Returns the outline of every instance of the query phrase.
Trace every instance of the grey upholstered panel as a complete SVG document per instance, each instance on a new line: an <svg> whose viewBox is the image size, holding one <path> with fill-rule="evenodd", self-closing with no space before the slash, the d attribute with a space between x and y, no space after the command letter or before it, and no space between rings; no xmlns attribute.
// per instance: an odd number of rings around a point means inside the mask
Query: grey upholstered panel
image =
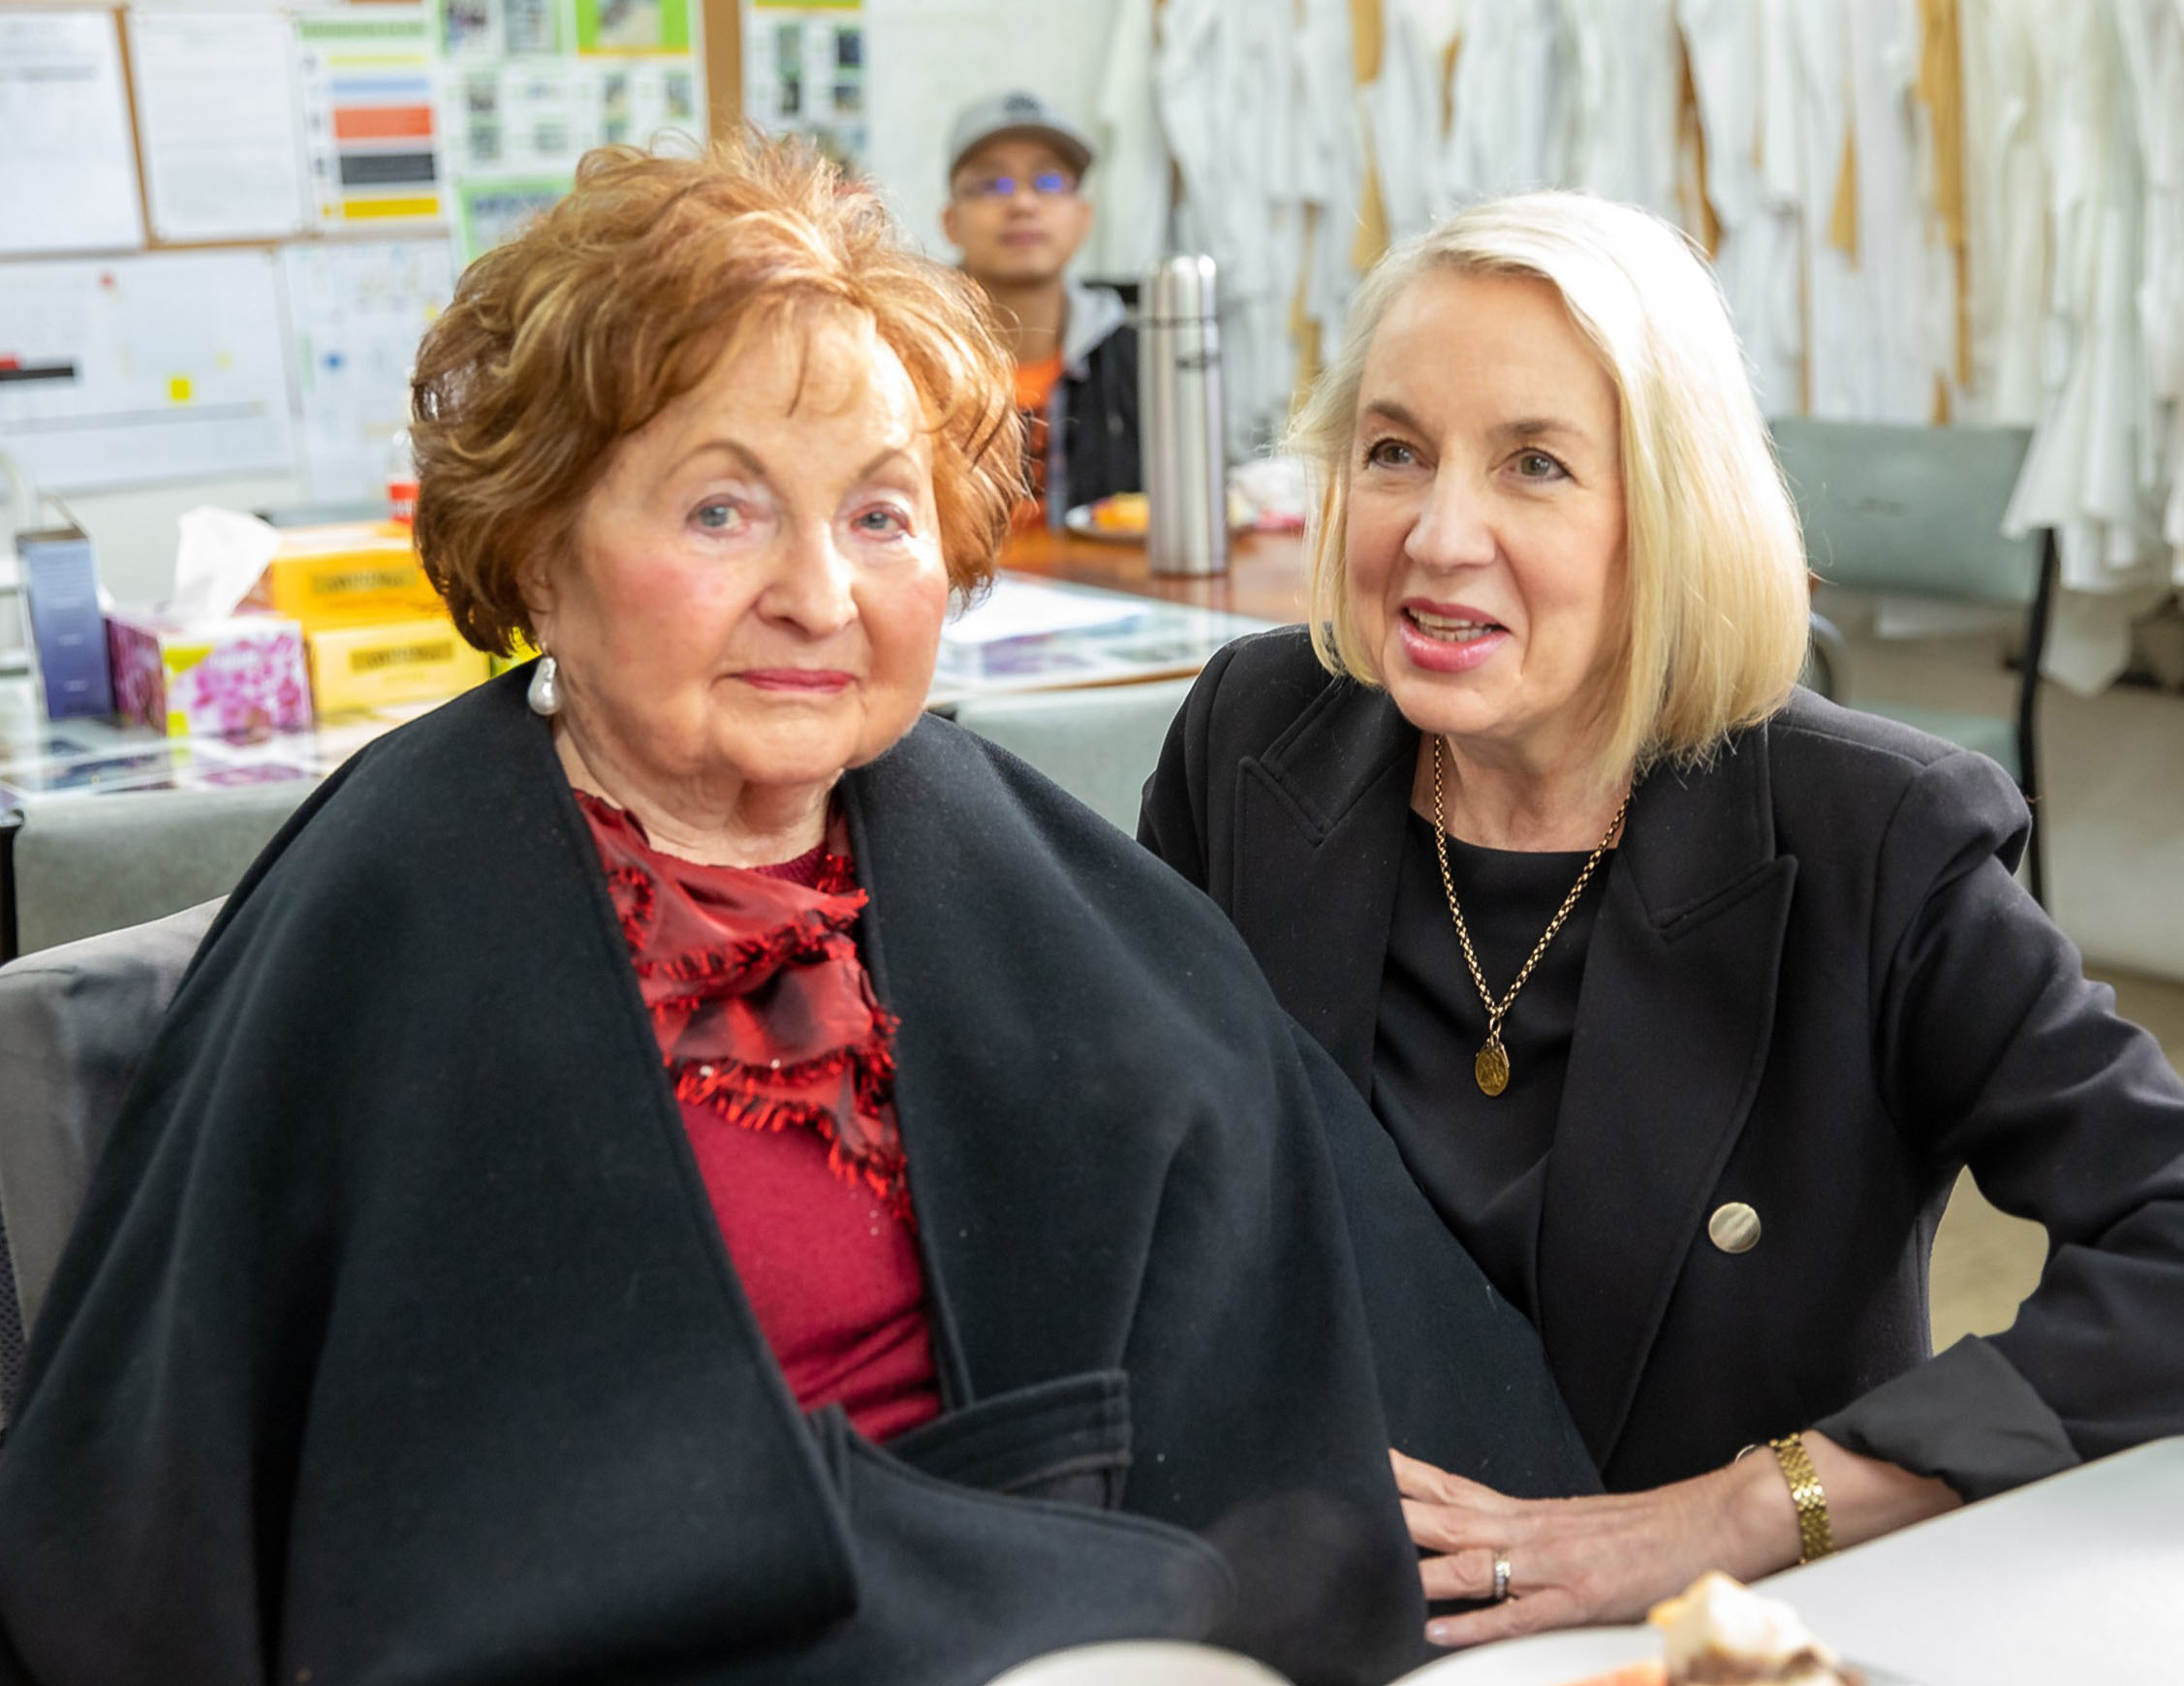
<svg viewBox="0 0 2184 1686"><path fill-rule="evenodd" d="M2032 437L2029 429L2015 427L1930 426L1780 418L1768 425L1795 502L1812 568L1830 583L1857 590L2029 607L2038 590L2044 540L2040 532L2005 539L2000 528Z"/></svg>
<svg viewBox="0 0 2184 1686"><path fill-rule="evenodd" d="M23 954L163 917L228 891L317 782L301 778L210 790L117 793L31 806L15 842L14 864L19 952Z"/></svg>
<svg viewBox="0 0 2184 1686"><path fill-rule="evenodd" d="M1116 826L1135 835L1144 784L1154 770L1170 725L1190 690L1190 679L971 699L956 705L956 721L1023 759Z"/></svg>
<svg viewBox="0 0 2184 1686"><path fill-rule="evenodd" d="M140 1063L190 959L222 903L215 899L158 921L41 952L0 968L0 1208L24 1331L31 1328L95 1164Z"/></svg>

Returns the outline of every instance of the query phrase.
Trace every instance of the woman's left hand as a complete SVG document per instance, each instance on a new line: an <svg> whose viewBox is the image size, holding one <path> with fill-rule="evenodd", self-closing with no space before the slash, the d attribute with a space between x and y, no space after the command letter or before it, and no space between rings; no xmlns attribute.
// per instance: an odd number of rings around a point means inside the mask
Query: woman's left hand
<svg viewBox="0 0 2184 1686"><path fill-rule="evenodd" d="M1467 1645L1546 1629L1634 1620L1711 1567L1749 1578L1796 1560L1795 1514L1770 1458L1748 1459L1692 1480L1638 1493L1549 1500L1520 1500L1396 1452L1390 1453L1413 1541L1437 1554L1420 1562L1421 1577L1428 1600L1493 1598L1497 1553L1509 1561L1507 1598L1487 1608L1429 1622L1426 1637L1437 1645ZM1753 1478L1770 1479L1780 1493L1779 1534L1764 1527L1764 1491ZM1774 1536L1759 1546L1747 1535Z"/></svg>
<svg viewBox="0 0 2184 1686"><path fill-rule="evenodd" d="M1775 1458L1763 1451L1700 1476L1642 1492L1556 1500L1520 1500L1391 1451L1390 1455L1413 1543L1434 1553L1420 1565L1426 1599L1492 1599L1497 1554L1510 1564L1506 1599L1489 1607L1429 1622L1426 1635L1433 1643L1456 1647L1553 1628L1631 1621L1711 1568L1749 1581L1798 1561L1797 1514ZM1808 1430L1804 1442L1827 1495L1836 1545L1848 1546L1952 1507L1961 1501L1942 1483L1848 1451Z"/></svg>

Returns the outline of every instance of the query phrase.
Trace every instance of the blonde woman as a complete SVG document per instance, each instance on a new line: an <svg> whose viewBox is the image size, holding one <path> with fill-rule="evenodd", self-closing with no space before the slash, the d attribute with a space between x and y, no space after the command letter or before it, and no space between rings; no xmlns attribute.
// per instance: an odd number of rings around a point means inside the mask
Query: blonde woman
<svg viewBox="0 0 2184 1686"><path fill-rule="evenodd" d="M1532 1502L1397 1457L1428 1596L1492 1601L1429 1626L1444 1644L1631 1615L1708 1566L1755 1577L2184 1424L2184 1087L2011 875L2030 825L2017 792L1991 762L1795 689L1808 621L1802 545L1717 286L1678 234L1636 209L1552 193L1478 205L1389 256L1363 287L1347 347L1299 419L1297 443L1322 475L1313 547L1313 626L1241 641L1205 671L1147 791L1141 837L1225 908L1287 1005L1366 1096L1443 1220L1537 1328L1608 1496ZM2010 1332L1928 1354L1927 1251L1950 1187L1967 1162L1998 1204L2046 1224L2048 1270Z"/></svg>

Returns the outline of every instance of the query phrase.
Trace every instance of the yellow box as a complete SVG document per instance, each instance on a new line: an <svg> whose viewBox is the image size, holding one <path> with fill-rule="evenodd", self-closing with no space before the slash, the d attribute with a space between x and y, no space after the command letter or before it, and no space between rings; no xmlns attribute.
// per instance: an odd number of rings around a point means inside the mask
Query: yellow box
<svg viewBox="0 0 2184 1686"><path fill-rule="evenodd" d="M322 713L400 703L440 701L483 682L488 675L487 657L465 642L444 615L351 626L324 626L306 631L304 637L316 708Z"/></svg>
<svg viewBox="0 0 2184 1686"><path fill-rule="evenodd" d="M496 677L502 673L534 659L540 654L521 634L512 634L513 650L509 656L492 655L488 657L490 671Z"/></svg>
<svg viewBox="0 0 2184 1686"><path fill-rule="evenodd" d="M444 605L423 572L409 528L390 521L300 527L283 531L281 545L248 600L252 605L296 620L308 628L386 622L444 613Z"/></svg>

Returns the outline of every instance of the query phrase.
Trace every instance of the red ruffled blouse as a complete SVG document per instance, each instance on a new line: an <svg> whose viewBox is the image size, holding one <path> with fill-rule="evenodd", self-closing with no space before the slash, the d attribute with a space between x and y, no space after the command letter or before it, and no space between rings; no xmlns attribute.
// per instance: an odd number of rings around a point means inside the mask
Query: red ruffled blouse
<svg viewBox="0 0 2184 1686"><path fill-rule="evenodd" d="M642 993L722 1235L761 1327L803 1409L839 1402L861 1433L880 1441L937 1416L940 1404L905 1162L892 1105L892 1017L878 1004L850 932L864 904L838 815L820 847L784 865L749 869L694 863L656 851L633 814L579 791Z"/></svg>

